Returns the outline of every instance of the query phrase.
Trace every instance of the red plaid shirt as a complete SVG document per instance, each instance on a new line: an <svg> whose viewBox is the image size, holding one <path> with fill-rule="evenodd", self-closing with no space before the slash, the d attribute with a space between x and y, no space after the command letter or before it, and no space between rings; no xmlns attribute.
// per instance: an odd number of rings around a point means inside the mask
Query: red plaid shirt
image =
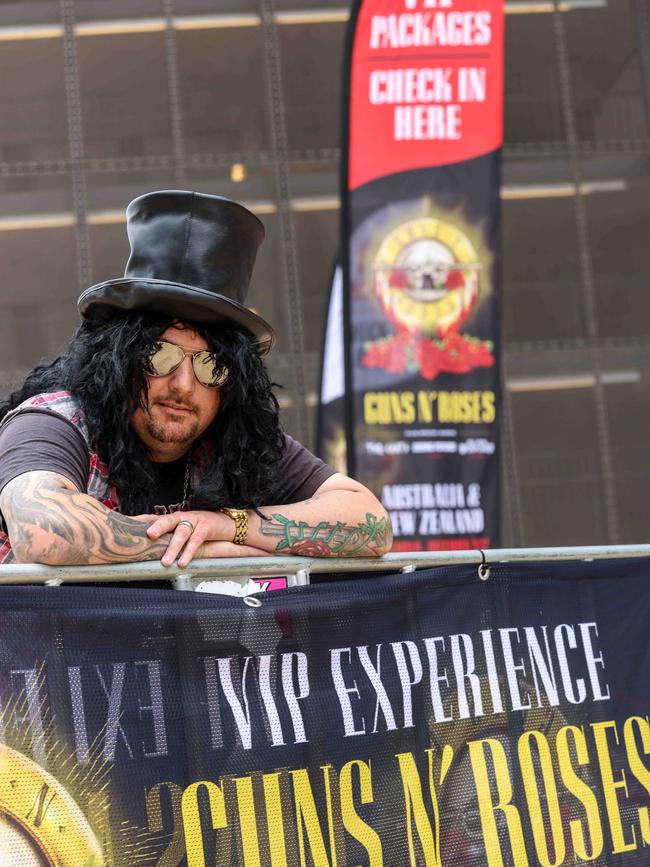
<svg viewBox="0 0 650 867"><path fill-rule="evenodd" d="M89 472L86 484L86 493L101 502L110 509L119 510L119 502L115 486L110 482L108 468L100 459L91 442L83 413L75 400L66 390L34 396L25 401L8 414L3 420L2 425L19 412L32 408L43 409L61 416L70 422L79 430L87 444L89 453ZM11 547L7 533L0 530L0 564L9 558Z"/></svg>

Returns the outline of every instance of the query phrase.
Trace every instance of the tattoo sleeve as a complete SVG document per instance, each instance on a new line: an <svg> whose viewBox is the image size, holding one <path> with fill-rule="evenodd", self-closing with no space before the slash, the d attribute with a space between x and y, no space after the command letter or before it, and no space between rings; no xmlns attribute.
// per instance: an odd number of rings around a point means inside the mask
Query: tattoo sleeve
<svg viewBox="0 0 650 867"><path fill-rule="evenodd" d="M338 522L334 523L322 521L313 525L303 521L292 520L280 514L273 514L270 519L262 519L260 525L261 535L278 537L278 543L275 549L276 553L308 556L333 557L376 556L392 543L392 531L389 523L385 517L379 518L371 513L366 513L366 521L353 526Z"/></svg>
<svg viewBox="0 0 650 867"><path fill-rule="evenodd" d="M32 472L20 476L5 485L0 498L0 505L8 531L15 560L19 562L38 562L56 565L86 565L159 559L166 550L169 536L153 541L149 540L146 533L149 524L110 510L101 503L71 487L66 487L66 480L56 474L45 472Z"/></svg>

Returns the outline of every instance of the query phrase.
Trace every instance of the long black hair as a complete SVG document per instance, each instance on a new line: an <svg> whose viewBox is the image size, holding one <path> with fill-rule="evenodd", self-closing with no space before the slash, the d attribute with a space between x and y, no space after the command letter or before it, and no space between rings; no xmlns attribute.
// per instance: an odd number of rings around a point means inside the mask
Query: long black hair
<svg viewBox="0 0 650 867"><path fill-rule="evenodd" d="M154 480L145 447L130 427L130 417L135 406L146 407L148 392L146 374L147 360L161 335L175 320L170 317L130 312L118 313L106 320L85 319L75 333L66 352L48 364L41 364L29 373L23 384L0 403L0 419L25 400L37 394L61 390L68 390L79 403L86 419L93 447L109 470L110 479L117 488L121 511L127 514L138 514L148 510ZM265 364L259 356L248 333L236 326L187 324L203 337L218 358L218 364L228 366L229 376L221 391L221 402L217 416L201 438L211 457L199 463L201 473L200 484L193 489L193 507L215 509L224 505L255 508L268 503L277 482L277 463L284 451L284 438L279 421L279 408Z"/></svg>

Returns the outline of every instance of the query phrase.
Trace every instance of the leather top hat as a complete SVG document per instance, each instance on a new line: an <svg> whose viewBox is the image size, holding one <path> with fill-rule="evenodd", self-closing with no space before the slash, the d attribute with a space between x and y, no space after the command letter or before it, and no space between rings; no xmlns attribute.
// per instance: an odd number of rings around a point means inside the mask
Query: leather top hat
<svg viewBox="0 0 650 867"><path fill-rule="evenodd" d="M263 223L239 203L218 196L182 191L161 191L144 194L130 203L127 209L127 229L131 250L124 277L100 283L84 291L77 302L81 317L108 317L117 310L150 311L176 317L190 322L236 324L250 331L260 353L268 352L275 342L275 334L267 322L244 305L257 250L265 235Z"/></svg>

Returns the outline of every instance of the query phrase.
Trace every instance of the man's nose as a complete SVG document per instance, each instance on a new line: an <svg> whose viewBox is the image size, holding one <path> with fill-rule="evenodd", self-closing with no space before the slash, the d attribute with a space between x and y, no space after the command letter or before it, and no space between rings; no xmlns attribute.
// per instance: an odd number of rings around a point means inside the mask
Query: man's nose
<svg viewBox="0 0 650 867"><path fill-rule="evenodd" d="M192 363L192 357L187 355L179 366L170 375L170 385L175 389L187 393L193 391L195 382L195 378Z"/></svg>

